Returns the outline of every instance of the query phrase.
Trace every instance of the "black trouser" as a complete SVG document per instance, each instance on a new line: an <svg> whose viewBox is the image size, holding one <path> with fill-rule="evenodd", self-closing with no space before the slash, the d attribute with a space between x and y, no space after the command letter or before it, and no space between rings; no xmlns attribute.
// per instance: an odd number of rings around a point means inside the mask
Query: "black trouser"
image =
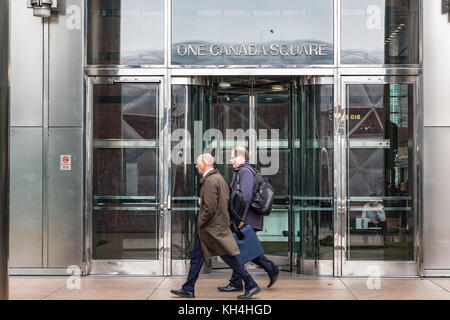
<svg viewBox="0 0 450 320"><path fill-rule="evenodd" d="M269 275L274 275L277 271L278 269L276 265L271 261L270 261L264 254L252 260L253 264L254 263L265 270ZM230 285L231 285L237 288L242 289L242 279L237 273L233 271L232 275L229 281ZM254 229L255 233L256 232L258 231Z"/></svg>
<svg viewBox="0 0 450 320"><path fill-rule="evenodd" d="M205 260L201 247L200 238L197 235L195 242L193 251L191 255L191 259L189 272L187 280L182 287L185 291L194 292L195 284L198 279L201 268ZM233 269L233 273L236 273L240 278L238 279L243 279L245 284L245 290L247 291L258 285L246 270L245 270L244 266L239 263L238 259L234 256L225 255L221 256L222 260L230 267ZM241 285L242 288L242 282Z"/></svg>
<svg viewBox="0 0 450 320"><path fill-rule="evenodd" d="M251 261L262 268L270 275L271 275L275 274L278 269L276 265L271 261L266 258L264 254ZM233 271L231 279L229 280L230 284L231 285L237 288L242 289L242 278L234 271Z"/></svg>

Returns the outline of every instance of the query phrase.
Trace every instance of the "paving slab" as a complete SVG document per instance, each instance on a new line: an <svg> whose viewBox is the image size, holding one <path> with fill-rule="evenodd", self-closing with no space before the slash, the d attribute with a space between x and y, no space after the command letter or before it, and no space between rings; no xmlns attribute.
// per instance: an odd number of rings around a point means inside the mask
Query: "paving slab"
<svg viewBox="0 0 450 320"><path fill-rule="evenodd" d="M379 289L376 288L376 279L355 278L334 278L289 276L284 273L272 288L266 288L269 281L263 274L259 273L255 280L263 290L253 298L257 300L349 300L353 299L370 300L450 300L450 278L379 279ZM178 289L186 281L186 276L160 277L98 277L94 276L82 277L80 281L80 289L69 290L66 285L68 277L34 277L10 276L10 299L15 300L31 299L68 300L142 300L146 299L155 300L165 300L180 299L170 293L170 289ZM227 274L222 273L216 278L211 275L201 275L196 286L196 300L236 300L240 292L225 293L217 291L217 286L227 285Z"/></svg>
<svg viewBox="0 0 450 320"><path fill-rule="evenodd" d="M117 289L84 289L76 290L78 289L71 290L64 288L58 290L45 298L45 300L146 300L150 296L154 289L123 289L125 288Z"/></svg>
<svg viewBox="0 0 450 320"><path fill-rule="evenodd" d="M369 290L372 288L379 287L379 289L406 290L420 289L427 290L440 290L441 288L437 285L431 281L427 279L377 279L373 278L365 279L357 279L341 278L342 282L345 284L348 289L353 290Z"/></svg>

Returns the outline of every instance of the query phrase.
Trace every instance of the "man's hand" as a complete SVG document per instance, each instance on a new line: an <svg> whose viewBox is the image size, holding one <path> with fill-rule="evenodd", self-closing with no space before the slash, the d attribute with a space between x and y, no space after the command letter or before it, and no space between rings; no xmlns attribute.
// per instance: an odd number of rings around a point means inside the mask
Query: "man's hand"
<svg viewBox="0 0 450 320"><path fill-rule="evenodd" d="M372 223L376 225L378 225L379 222L376 220L371 220Z"/></svg>
<svg viewBox="0 0 450 320"><path fill-rule="evenodd" d="M199 197L198 201L198 205L201 206L201 199Z"/></svg>
<svg viewBox="0 0 450 320"><path fill-rule="evenodd" d="M243 221L242 220L238 226L238 229L242 228L244 226L245 222Z"/></svg>

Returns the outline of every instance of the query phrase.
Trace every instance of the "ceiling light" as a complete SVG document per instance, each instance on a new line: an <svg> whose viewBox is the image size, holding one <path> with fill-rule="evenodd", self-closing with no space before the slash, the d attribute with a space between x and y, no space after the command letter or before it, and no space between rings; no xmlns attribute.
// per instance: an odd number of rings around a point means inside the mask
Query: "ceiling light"
<svg viewBox="0 0 450 320"><path fill-rule="evenodd" d="M280 91L284 90L283 86L279 85L274 85L273 87L272 85L272 90L275 91Z"/></svg>

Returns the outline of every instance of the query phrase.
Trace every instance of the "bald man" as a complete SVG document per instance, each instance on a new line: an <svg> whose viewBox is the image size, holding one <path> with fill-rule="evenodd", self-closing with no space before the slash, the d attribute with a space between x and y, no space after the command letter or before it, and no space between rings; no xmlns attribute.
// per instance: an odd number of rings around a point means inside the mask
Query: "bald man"
<svg viewBox="0 0 450 320"><path fill-rule="evenodd" d="M198 217L198 232L193 249L188 277L181 289L170 291L174 295L185 298L195 298L194 294L195 284L198 279L201 268L205 260L215 256L220 256L225 263L244 281L245 291L243 295L239 295L237 299L249 299L261 290L258 285L239 262L236 256L240 253L239 249L230 229L230 219L228 211L228 203L230 192L228 185L218 170L214 169L214 159L211 154L201 154L197 160L196 167L199 173L202 177L200 181L201 186L199 203L200 209Z"/></svg>

